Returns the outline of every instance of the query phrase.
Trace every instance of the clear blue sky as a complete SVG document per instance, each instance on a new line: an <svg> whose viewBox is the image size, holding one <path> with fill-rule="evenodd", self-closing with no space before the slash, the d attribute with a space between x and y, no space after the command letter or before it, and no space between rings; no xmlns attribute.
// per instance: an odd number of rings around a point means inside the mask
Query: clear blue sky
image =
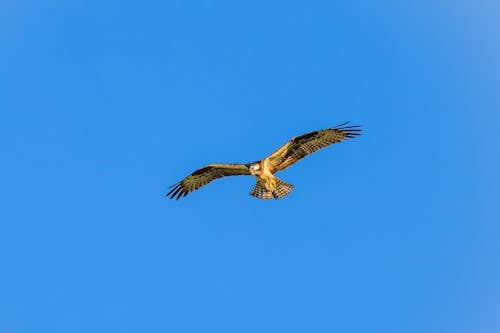
<svg viewBox="0 0 500 333"><path fill-rule="evenodd" d="M347 1L8 1L0 1L0 125L1 169L0 250L0 333L161 332L178 333L225 332L459 333L500 332L499 162L500 84L500 7L493 1ZM290 196L278 201L261 201L247 195L255 182L249 177L221 179L177 202L164 198L168 187L199 167L212 162L249 162L262 158L294 135L348 121L363 125L365 135L311 155L279 176L297 187Z"/></svg>

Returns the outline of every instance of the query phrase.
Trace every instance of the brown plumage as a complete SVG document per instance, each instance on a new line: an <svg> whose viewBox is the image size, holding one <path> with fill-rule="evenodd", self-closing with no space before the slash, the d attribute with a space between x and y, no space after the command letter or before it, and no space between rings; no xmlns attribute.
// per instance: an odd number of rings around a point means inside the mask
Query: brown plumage
<svg viewBox="0 0 500 333"><path fill-rule="evenodd" d="M167 194L170 198L174 198L178 199L218 178L227 176L244 175L251 175L249 168L243 164L210 164L194 172L175 185L171 186L171 190Z"/></svg>
<svg viewBox="0 0 500 333"><path fill-rule="evenodd" d="M286 143L266 158L257 162L246 164L210 164L194 172L175 185L171 186L171 190L167 194L170 198L174 198L178 199L218 178L227 176L244 175L254 175L257 179L257 183L249 194L262 199L278 199L285 196L290 193L294 186L283 181L274 176L274 173L285 169L311 153L348 138L352 138L360 135L361 130L359 125L353 125L347 126L349 123L344 123L335 127L311 132L293 138Z"/></svg>

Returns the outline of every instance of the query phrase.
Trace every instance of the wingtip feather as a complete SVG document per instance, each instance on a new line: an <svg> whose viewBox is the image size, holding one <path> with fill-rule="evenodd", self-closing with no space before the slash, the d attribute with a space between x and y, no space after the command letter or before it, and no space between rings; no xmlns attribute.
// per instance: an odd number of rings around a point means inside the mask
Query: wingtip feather
<svg viewBox="0 0 500 333"><path fill-rule="evenodd" d="M167 197L171 197L169 198L172 199L180 192L181 194L183 191L183 189L181 185L181 182L180 182L168 187L172 189L166 194Z"/></svg>
<svg viewBox="0 0 500 333"><path fill-rule="evenodd" d="M343 132L345 133L347 138L353 138L359 136L363 130L361 129L361 125L353 125L345 126L351 123L349 121L338 125L333 128L334 130L338 130Z"/></svg>

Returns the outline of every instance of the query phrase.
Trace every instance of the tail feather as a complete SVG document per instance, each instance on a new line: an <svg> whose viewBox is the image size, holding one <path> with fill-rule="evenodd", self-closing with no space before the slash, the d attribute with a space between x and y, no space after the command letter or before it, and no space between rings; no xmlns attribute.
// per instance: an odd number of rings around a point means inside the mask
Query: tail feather
<svg viewBox="0 0 500 333"><path fill-rule="evenodd" d="M263 184L259 180L255 185L249 195L262 199L279 199L285 196L290 193L294 189L294 185L285 182L280 179L276 178L276 188L273 190L267 190Z"/></svg>
<svg viewBox="0 0 500 333"><path fill-rule="evenodd" d="M255 185L250 193L250 195L261 199L273 199L273 196L271 191L268 191L260 181L257 181Z"/></svg>
<svg viewBox="0 0 500 333"><path fill-rule="evenodd" d="M272 193L274 198L277 199L281 198L287 195L293 190L294 186L294 185L285 182L280 179L276 178L276 188Z"/></svg>

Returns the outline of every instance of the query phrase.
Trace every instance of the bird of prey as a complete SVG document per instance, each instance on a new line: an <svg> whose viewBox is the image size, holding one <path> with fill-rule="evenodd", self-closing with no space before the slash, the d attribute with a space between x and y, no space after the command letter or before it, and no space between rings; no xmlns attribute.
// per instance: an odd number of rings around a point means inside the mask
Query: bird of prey
<svg viewBox="0 0 500 333"><path fill-rule="evenodd" d="M214 180L220 178L227 176L246 175L252 175L258 180L249 195L262 199L278 199L283 197L290 193L295 185L289 184L273 175L277 172L283 170L308 155L318 150L341 141L348 138L352 138L360 135L361 130L359 125L351 125L347 122L331 128L315 131L294 137L266 158L256 162L244 164L227 163L221 164L210 164L202 168L195 171L179 182L170 187L171 190L167 193L167 197L178 199L196 190Z"/></svg>

